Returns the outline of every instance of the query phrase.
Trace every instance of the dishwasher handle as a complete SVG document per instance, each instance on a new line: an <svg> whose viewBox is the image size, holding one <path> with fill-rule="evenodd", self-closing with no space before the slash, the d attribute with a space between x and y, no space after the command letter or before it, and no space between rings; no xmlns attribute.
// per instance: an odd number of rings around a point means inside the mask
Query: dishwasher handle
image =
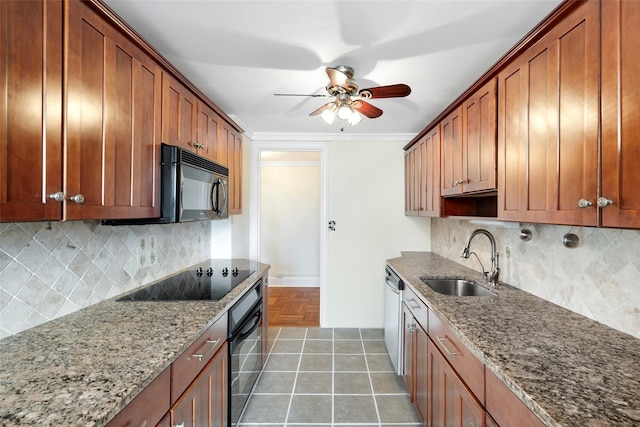
<svg viewBox="0 0 640 427"><path fill-rule="evenodd" d="M388 266L386 268L386 276L385 280L387 285L396 293L404 289L404 283L400 277Z"/></svg>

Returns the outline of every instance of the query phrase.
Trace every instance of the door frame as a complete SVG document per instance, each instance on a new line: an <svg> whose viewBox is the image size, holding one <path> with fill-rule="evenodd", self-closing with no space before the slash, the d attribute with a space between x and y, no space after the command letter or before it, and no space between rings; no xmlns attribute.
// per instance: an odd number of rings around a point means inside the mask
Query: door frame
<svg viewBox="0 0 640 427"><path fill-rule="evenodd" d="M261 226L260 222L261 212L261 152L275 151L306 152L320 152L320 180L321 184L320 197L321 212L320 217L320 297L320 326L324 327L328 322L327 299L328 253L328 155L328 142L258 141L251 141L251 164L250 219L250 257L254 260L260 260L261 234Z"/></svg>

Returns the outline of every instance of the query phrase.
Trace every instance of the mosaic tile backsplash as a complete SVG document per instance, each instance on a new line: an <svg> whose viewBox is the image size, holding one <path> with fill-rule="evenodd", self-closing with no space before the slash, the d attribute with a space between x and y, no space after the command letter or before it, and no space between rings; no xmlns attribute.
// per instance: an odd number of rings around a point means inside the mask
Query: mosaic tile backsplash
<svg viewBox="0 0 640 427"><path fill-rule="evenodd" d="M530 224L520 224L519 228L503 228L490 225L472 224L468 221L452 219L433 219L431 225L432 251L481 272L479 261L472 256L466 260L459 256L467 238L474 229L485 228L495 236L500 259L501 280L544 299L636 337L640 338L640 231ZM485 236L479 235L471 242L471 250L477 253L486 270L490 268L490 242ZM569 249L562 244L565 233L573 233L581 239L577 248ZM532 231L532 238L528 241L521 240L518 235L523 227Z"/></svg>
<svg viewBox="0 0 640 427"><path fill-rule="evenodd" d="M103 226L97 221L71 221L63 222L0 223L0 339L120 294L210 258L211 254L211 226L209 221L166 225L122 226Z"/></svg>

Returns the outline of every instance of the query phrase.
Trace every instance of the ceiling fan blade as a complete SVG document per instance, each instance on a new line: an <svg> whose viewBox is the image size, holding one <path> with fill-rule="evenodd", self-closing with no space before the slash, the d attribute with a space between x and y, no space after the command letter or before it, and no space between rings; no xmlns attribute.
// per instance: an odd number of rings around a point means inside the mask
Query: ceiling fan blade
<svg viewBox="0 0 640 427"><path fill-rule="evenodd" d="M273 95L276 96L290 96L309 97L328 97L331 95L323 94L295 94L281 93L277 93Z"/></svg>
<svg viewBox="0 0 640 427"><path fill-rule="evenodd" d="M325 104L320 107L308 115L310 116L314 116L319 115L329 108L335 103L331 102L326 104Z"/></svg>
<svg viewBox="0 0 640 427"><path fill-rule="evenodd" d="M338 86L343 88L348 91L349 89L349 82L350 76L346 74L338 69L330 67L327 67L326 70L328 76L330 80L330 86Z"/></svg>
<svg viewBox="0 0 640 427"><path fill-rule="evenodd" d="M375 118L379 117L383 114L382 110L364 101L355 101L352 106L358 112L369 118Z"/></svg>
<svg viewBox="0 0 640 427"><path fill-rule="evenodd" d="M363 98L368 99L382 98L405 97L411 93L411 89L408 85L404 84L393 84L395 85L382 86L364 89L362 89L359 93Z"/></svg>

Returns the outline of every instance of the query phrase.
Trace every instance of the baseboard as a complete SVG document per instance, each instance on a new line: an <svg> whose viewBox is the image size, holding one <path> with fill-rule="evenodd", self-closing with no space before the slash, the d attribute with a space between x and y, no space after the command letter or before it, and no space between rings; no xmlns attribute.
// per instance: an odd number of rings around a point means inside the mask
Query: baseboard
<svg viewBox="0 0 640 427"><path fill-rule="evenodd" d="M278 277L274 275L269 277L269 287L320 287L320 280L319 276L302 276L290 275Z"/></svg>

